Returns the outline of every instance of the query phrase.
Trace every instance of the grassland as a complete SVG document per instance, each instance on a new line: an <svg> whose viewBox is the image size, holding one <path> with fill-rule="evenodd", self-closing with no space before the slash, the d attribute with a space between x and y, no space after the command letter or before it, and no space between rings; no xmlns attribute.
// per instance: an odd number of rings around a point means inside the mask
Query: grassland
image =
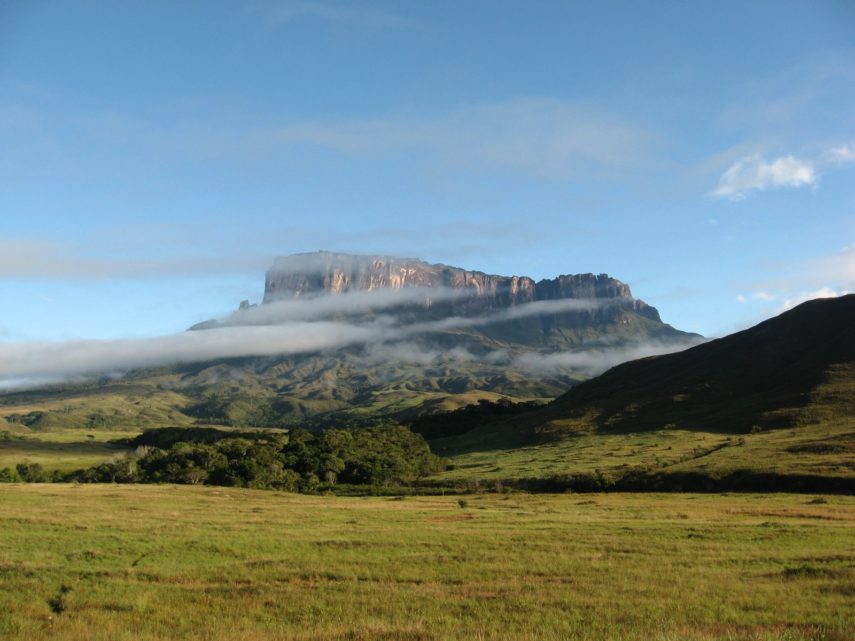
<svg viewBox="0 0 855 641"><path fill-rule="evenodd" d="M128 448L109 441L133 436L136 432L106 430L55 429L47 431L37 432L26 430L0 437L0 469L8 467L13 468L20 463L37 463L47 470L69 471L97 465L130 452Z"/></svg>
<svg viewBox="0 0 855 641"><path fill-rule="evenodd" d="M549 477L564 474L592 473L598 470L607 476L616 477L633 470L645 470L668 473L694 472L720 476L739 471L785 475L814 475L826 477L852 477L855 473L855 419L838 419L819 424L739 435L671 429L633 433L566 433L562 439L517 447L511 434L479 432L456 438L437 440L432 445L438 453L449 457L453 468L436 476L434 480L455 483L478 479L489 482Z"/></svg>
<svg viewBox="0 0 855 641"><path fill-rule="evenodd" d="M851 640L855 617L854 498L777 495L495 495L393 499L313 497L262 491L163 486L4 485L0 490L0 633L2 639L189 640L468 639L705 640Z"/></svg>

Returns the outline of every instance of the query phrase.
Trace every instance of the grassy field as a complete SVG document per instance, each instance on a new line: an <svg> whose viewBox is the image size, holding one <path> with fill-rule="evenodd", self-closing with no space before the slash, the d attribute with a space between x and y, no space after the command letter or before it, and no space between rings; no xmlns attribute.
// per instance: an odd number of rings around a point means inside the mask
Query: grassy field
<svg viewBox="0 0 855 641"><path fill-rule="evenodd" d="M478 480L488 482L574 473L590 473L598 470L607 475L616 476L634 469L673 472L693 471L714 474L725 474L739 470L785 474L811 474L833 477L850 477L855 475L855 419L838 419L819 424L739 435L673 429L623 434L567 433L563 439L534 445L516 446L511 439L503 448L503 435L476 433L452 439L441 439L432 444L436 452L449 458L454 468L437 476L436 480L452 483Z"/></svg>
<svg viewBox="0 0 855 641"><path fill-rule="evenodd" d="M42 432L29 431L25 434L17 434L4 438L0 438L0 469L7 467L13 468L20 463L38 463L48 470L68 471L96 465L127 453L129 449L107 441L133 436L136 432L105 430L56 429Z"/></svg>
<svg viewBox="0 0 855 641"><path fill-rule="evenodd" d="M0 487L0 639L160 640L361 639L412 640L444 639L761 640L851 640L855 626L855 498L770 495L609 494L605 495L481 495L465 497L373 498L312 497L273 492L199 487L86 485L9 485Z"/></svg>

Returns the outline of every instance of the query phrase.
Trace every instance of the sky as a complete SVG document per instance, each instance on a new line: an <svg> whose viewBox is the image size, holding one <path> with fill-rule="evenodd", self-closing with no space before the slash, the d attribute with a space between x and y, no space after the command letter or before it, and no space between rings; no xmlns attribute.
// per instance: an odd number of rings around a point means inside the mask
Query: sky
<svg viewBox="0 0 855 641"><path fill-rule="evenodd" d="M847 0L671 2L469 1L405 2L159 2L0 0L0 345L25 360L28 346L166 338L200 321L230 313L242 299L261 302L265 271L276 255L323 250L406 256L499 274L549 278L568 273L606 273L629 284L635 296L658 308L665 321L683 330L716 337L751 325L809 298L855 291L855 4Z"/></svg>

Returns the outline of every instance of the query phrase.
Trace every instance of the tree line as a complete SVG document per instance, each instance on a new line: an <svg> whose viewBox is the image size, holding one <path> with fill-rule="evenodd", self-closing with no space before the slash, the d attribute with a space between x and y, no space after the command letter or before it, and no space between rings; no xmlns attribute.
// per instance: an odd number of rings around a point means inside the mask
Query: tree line
<svg viewBox="0 0 855 641"><path fill-rule="evenodd" d="M126 443L135 447L134 453L114 461L70 472L46 472L39 464L23 464L0 470L0 482L96 482L201 484L311 492L341 484L377 486L408 485L425 476L444 469L444 462L431 452L423 437L401 425L347 430L330 429L318 434L297 428L287 432L248 432L232 433L214 429L196 428L164 428L147 431Z"/></svg>

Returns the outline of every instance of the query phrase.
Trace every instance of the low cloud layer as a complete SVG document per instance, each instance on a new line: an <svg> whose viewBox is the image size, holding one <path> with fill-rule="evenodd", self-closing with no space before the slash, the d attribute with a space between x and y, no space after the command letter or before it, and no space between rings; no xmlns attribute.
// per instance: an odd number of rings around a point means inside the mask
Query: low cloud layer
<svg viewBox="0 0 855 641"><path fill-rule="evenodd" d="M597 375L623 362L656 355L676 352L697 345L700 341L667 342L652 340L636 342L619 347L580 349L547 354L526 353L513 359L514 366L537 375L554 374L569 370L592 376Z"/></svg>
<svg viewBox="0 0 855 641"><path fill-rule="evenodd" d="M195 362L232 357L292 354L335 349L350 345L365 345L374 360L409 358L411 362L428 362L439 358L460 360L476 358L464 350L432 352L407 344L431 333L485 325L527 317L597 308L602 301L583 299L566 299L528 303L493 313L470 317L456 317L424 322L408 322L408 315L392 313L403 304L422 303L427 294L435 299L454 296L453 290L382 290L265 305L230 316L226 325L218 328L143 339L111 340L74 340L59 342L0 342L0 386L10 388L87 376L119 373L134 369L169 364ZM531 354L530 358L515 356L511 359L503 353L476 357L486 363L508 362L535 372L561 368L590 372L604 369L622 358L661 351L664 347L656 345L633 351L610 350L549 356ZM338 313L370 310L374 312L367 321L336 318Z"/></svg>

